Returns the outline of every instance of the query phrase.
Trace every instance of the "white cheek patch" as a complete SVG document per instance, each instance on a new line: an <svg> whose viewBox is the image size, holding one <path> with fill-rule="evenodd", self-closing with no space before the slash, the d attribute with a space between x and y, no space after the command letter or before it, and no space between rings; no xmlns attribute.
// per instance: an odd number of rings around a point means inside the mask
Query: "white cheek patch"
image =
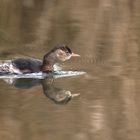
<svg viewBox="0 0 140 140"><path fill-rule="evenodd" d="M59 54L56 54L57 58L61 57L59 55Z"/></svg>
<svg viewBox="0 0 140 140"><path fill-rule="evenodd" d="M58 50L58 52L56 54L57 58L62 61L63 61L67 60L65 58L65 54L62 50Z"/></svg>
<svg viewBox="0 0 140 140"><path fill-rule="evenodd" d="M68 57L67 55L67 60L71 58L71 55L69 55Z"/></svg>
<svg viewBox="0 0 140 140"><path fill-rule="evenodd" d="M61 58L64 54L65 53L61 50L59 50L56 52L56 56L59 58Z"/></svg>
<svg viewBox="0 0 140 140"><path fill-rule="evenodd" d="M70 54L66 54L64 51L60 50L59 49L56 53L57 58L62 61L65 61L70 59L71 57L71 55Z"/></svg>

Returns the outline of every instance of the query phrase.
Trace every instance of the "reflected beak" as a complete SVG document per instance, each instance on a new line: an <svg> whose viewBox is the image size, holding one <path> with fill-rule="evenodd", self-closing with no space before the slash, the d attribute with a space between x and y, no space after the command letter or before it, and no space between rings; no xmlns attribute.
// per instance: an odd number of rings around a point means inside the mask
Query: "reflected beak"
<svg viewBox="0 0 140 140"><path fill-rule="evenodd" d="M71 56L74 57L80 57L80 55L78 54L72 53Z"/></svg>

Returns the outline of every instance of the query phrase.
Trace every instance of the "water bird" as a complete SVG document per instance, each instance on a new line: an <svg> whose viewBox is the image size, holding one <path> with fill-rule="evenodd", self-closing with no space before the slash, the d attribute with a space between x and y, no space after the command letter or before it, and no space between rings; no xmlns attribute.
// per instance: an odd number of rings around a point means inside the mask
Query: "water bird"
<svg viewBox="0 0 140 140"><path fill-rule="evenodd" d="M23 74L39 72L41 71L46 73L55 71L54 70L54 67L53 69L54 64L63 62L70 59L72 57L79 57L80 55L73 53L70 48L66 45L59 45L55 47L43 56L43 61L38 59L27 57L29 58L18 58L13 60L9 60L2 62L1 61L0 68L0 74Z"/></svg>

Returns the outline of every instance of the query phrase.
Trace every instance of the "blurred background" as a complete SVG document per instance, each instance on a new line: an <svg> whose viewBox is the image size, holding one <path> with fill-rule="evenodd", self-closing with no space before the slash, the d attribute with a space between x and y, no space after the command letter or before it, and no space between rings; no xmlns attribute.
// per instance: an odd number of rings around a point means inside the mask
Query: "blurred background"
<svg viewBox="0 0 140 140"><path fill-rule="evenodd" d="M140 105L139 98L140 76L139 72L140 68L140 42L139 38L140 34L140 0L73 0L69 1L63 0L0 0L0 59L11 59L19 55L24 55L42 58L45 53L57 44L66 44L76 53L80 54L81 58L70 60L63 65L69 70L84 70L87 74L82 76L61 78L54 81L54 86L76 93L81 95L73 99L67 104L59 105L48 99L43 93L41 85L26 89L17 88L13 85L9 85L0 79L0 139L7 140L43 140L47 139L52 140L102 140L140 140Z"/></svg>

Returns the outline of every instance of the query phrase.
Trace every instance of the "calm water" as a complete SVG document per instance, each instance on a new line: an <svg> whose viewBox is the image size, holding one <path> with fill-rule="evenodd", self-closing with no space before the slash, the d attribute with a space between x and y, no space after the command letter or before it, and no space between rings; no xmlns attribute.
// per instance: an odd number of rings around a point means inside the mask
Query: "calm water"
<svg viewBox="0 0 140 140"><path fill-rule="evenodd" d="M55 79L49 78L41 80L37 79L0 79L0 139L5 140L140 140L140 89L140 42L139 38L140 34L140 0L133 1L127 0L73 0L69 1L63 0L15 0L14 2L10 0L0 0L0 59L11 59L16 57L25 55L40 58L56 44L67 44L75 52L81 54L82 57L73 59L63 64L63 69L70 70L86 71L86 74L79 76L63 77Z"/></svg>

